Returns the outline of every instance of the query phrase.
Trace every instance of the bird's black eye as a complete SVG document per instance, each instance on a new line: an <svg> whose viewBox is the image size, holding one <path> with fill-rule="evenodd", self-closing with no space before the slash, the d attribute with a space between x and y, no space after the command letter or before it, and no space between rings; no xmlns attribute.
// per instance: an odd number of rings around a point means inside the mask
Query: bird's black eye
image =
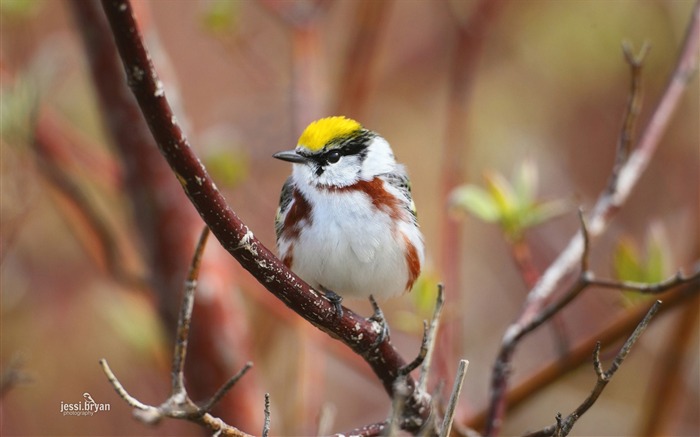
<svg viewBox="0 0 700 437"><path fill-rule="evenodd" d="M328 152L326 156L326 161L331 164L337 163L340 159L341 155L339 151L335 150Z"/></svg>

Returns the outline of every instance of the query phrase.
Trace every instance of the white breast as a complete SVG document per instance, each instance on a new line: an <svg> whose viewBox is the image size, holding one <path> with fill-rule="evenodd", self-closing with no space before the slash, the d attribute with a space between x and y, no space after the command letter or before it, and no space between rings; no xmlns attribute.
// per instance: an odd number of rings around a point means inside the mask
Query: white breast
<svg viewBox="0 0 700 437"><path fill-rule="evenodd" d="M405 291L408 275L404 244L400 228L393 225L388 214L374 207L366 193L358 191L330 192L309 188L303 192L312 206L310 226L302 230L297 241L293 245L293 254L292 270L313 286L322 286L344 297L366 298L371 294L380 299L400 294ZM280 247L288 246L283 241Z"/></svg>

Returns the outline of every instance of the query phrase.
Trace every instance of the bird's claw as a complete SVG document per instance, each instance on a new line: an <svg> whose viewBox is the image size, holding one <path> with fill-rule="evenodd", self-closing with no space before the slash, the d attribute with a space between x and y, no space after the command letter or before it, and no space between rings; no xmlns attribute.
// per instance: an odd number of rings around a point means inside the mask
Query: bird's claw
<svg viewBox="0 0 700 437"><path fill-rule="evenodd" d="M334 306L336 319L338 320L343 317L343 311L342 304L343 298L339 295L333 291L322 287L325 296L328 301Z"/></svg>
<svg viewBox="0 0 700 437"><path fill-rule="evenodd" d="M383 342L389 335L389 328L383 313L381 309L372 295L370 295L369 299L373 309L373 314L368 320L375 322L379 324L381 330L377 338L373 343L371 347L373 349Z"/></svg>

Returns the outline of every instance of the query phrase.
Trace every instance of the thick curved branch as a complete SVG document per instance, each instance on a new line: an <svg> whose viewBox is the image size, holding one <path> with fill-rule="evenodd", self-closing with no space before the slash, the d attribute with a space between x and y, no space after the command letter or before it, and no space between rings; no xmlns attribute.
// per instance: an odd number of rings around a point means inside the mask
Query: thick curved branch
<svg viewBox="0 0 700 437"><path fill-rule="evenodd" d="M202 164L192 150L165 96L165 92L146 50L129 2L124 0L102 0L125 69L128 83L134 94L162 154L167 161L188 197L212 232L228 252L268 290L281 300L290 308L321 330L342 341L365 359L382 382L387 393L393 393L393 383L405 362L392 345L388 337L374 347L382 331L378 324L346 309L342 318L337 319L332 305L281 263L254 235L229 206ZM420 396L415 390L407 403L407 410L420 417L427 418L429 411L429 396ZM411 388L415 388L415 382L409 375L407 382Z"/></svg>

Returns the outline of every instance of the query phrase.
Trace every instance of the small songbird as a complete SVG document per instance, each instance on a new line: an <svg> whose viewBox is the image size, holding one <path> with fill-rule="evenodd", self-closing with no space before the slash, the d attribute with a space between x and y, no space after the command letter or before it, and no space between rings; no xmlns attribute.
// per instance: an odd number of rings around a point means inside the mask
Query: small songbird
<svg viewBox="0 0 700 437"><path fill-rule="evenodd" d="M334 304L337 316L342 316L342 298L370 298L378 311L373 297L381 299L399 295L410 290L420 273L424 260L424 244L417 220L409 179L403 165L397 163L389 143L378 134L362 127L357 121L335 115L312 122L303 132L295 149L274 154L275 158L294 163L292 173L283 186L275 222L278 252L285 265L313 287L322 290L328 300Z"/></svg>

